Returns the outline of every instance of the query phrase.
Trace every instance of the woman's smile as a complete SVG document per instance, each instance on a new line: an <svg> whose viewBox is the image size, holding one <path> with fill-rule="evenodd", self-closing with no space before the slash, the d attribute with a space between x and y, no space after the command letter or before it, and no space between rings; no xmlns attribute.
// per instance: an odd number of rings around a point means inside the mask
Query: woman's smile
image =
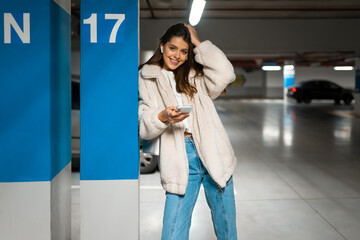
<svg viewBox="0 0 360 240"><path fill-rule="evenodd" d="M175 60L174 60L170 58L171 63L174 63L172 64L176 65L180 62Z"/></svg>

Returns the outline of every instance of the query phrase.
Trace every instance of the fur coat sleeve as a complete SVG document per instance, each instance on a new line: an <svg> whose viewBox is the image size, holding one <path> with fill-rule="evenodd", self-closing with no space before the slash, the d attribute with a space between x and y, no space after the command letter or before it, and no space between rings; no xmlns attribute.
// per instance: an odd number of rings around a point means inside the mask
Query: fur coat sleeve
<svg viewBox="0 0 360 240"><path fill-rule="evenodd" d="M139 128L139 135L141 139L149 140L154 138L160 135L169 125L169 123L164 123L159 120L158 115L164 108L163 106L158 104L157 95L154 90L155 86L155 81L154 79L146 81L142 76L141 71L139 73L139 106L138 110Z"/></svg>
<svg viewBox="0 0 360 240"><path fill-rule="evenodd" d="M203 82L201 82L202 89L213 99L217 98L228 85L235 80L235 76L233 66L226 57L224 53L213 44L207 40L200 44L194 49L195 57L196 61L204 66L204 77Z"/></svg>

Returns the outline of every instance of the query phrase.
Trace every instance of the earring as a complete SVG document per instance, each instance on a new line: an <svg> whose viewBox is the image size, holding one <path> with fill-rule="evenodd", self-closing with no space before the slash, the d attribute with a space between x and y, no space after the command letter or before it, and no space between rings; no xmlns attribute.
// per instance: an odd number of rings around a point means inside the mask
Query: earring
<svg viewBox="0 0 360 240"><path fill-rule="evenodd" d="M160 48L161 53L163 53L163 47Z"/></svg>
<svg viewBox="0 0 360 240"><path fill-rule="evenodd" d="M186 60L188 60L188 57L186 57Z"/></svg>

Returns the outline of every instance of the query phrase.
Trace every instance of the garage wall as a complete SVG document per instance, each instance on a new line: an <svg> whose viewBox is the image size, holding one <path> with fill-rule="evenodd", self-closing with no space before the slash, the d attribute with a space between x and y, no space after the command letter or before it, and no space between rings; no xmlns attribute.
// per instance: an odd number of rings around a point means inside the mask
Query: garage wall
<svg viewBox="0 0 360 240"><path fill-rule="evenodd" d="M331 67L314 67L310 68L302 67L297 67L296 69L295 80L296 83L304 80L317 78L320 79L326 79L335 82L340 85L344 87L354 89L355 87L355 72L354 70L350 71L336 71Z"/></svg>
<svg viewBox="0 0 360 240"><path fill-rule="evenodd" d="M353 51L360 50L360 31L353 31L357 26L360 27L360 19L202 19L196 28L201 40L209 39L224 51L227 52L236 53L276 51L280 52L297 51ZM242 88L236 87L230 88L226 96L233 97L260 97L265 96L271 98L278 98L282 97L282 72L266 72L266 79L262 71L245 72L238 67L234 70L238 74L244 74L247 81ZM158 42L157 40L170 25L180 22L187 22L187 19L172 19L172 21L159 19L141 19L140 24L140 47L142 51L147 50L154 50L157 46ZM332 80L345 87L354 88L354 72L336 72L329 68L296 68L295 82L311 78L322 78ZM266 92L263 86L267 87Z"/></svg>
<svg viewBox="0 0 360 240"><path fill-rule="evenodd" d="M266 85L266 97L269 98L282 98L283 96L283 71L276 71L272 72L268 71L267 73L266 71L266 80L267 78ZM296 71L295 76L295 80L296 82L297 73Z"/></svg>
<svg viewBox="0 0 360 240"><path fill-rule="evenodd" d="M229 97L233 98L239 97L244 98L248 97L255 98L261 98L265 97L270 98L283 98L283 71L271 72L265 72L260 69L256 70L256 69L249 72L240 67L234 67L235 73L241 75L245 78L245 82L243 86L239 87L234 86L230 86L225 97ZM331 67L296 67L295 78L295 83L311 79L326 79L335 82L343 87L351 89L355 89L355 71L336 71ZM79 52L72 52L72 74L79 74L80 69L79 64ZM152 51L149 52L145 51L141 51L140 56L140 63L144 62L152 55Z"/></svg>
<svg viewBox="0 0 360 240"><path fill-rule="evenodd" d="M249 97L254 98L283 98L283 71L265 72L259 69L248 72L239 67L235 67L235 73L243 75L246 81L242 87L232 86L231 85L225 97L236 97L245 98ZM335 71L330 67L296 67L295 82L296 83L306 80L315 79L326 79L334 82L345 88L354 89L355 87L355 71Z"/></svg>
<svg viewBox="0 0 360 240"><path fill-rule="evenodd" d="M243 75L242 76L245 81L243 85L242 86L238 86L234 85L229 87L227 92L226 97L243 97L260 98L264 97L265 91L265 84L266 76L265 72L259 69L260 70L254 70L250 72L246 72L243 68L239 67L235 67L234 70L235 70L235 74L239 75Z"/></svg>
<svg viewBox="0 0 360 240"><path fill-rule="evenodd" d="M332 81L338 84L343 87L351 89L355 89L355 71L336 71L331 67L296 67L295 72L295 83L297 83L305 80L314 79L324 79ZM282 98L283 94L283 74L281 70L276 72L266 72L266 85L267 89L266 92L266 96L272 98Z"/></svg>
<svg viewBox="0 0 360 240"><path fill-rule="evenodd" d="M360 94L358 93L354 96L355 98L354 111L359 117L360 115Z"/></svg>
<svg viewBox="0 0 360 240"><path fill-rule="evenodd" d="M360 19L202 19L196 28L199 36L201 40L209 39L225 51L239 51L243 52L250 51L350 51L360 50L360 31L355 31L360 25ZM187 22L187 19L173 19L172 21L159 19L141 19L140 24L140 46L141 50L154 50L158 44L157 40L170 25L180 22Z"/></svg>
<svg viewBox="0 0 360 240"><path fill-rule="evenodd" d="M72 51L71 56L71 74L78 75L79 77L80 73L80 51Z"/></svg>

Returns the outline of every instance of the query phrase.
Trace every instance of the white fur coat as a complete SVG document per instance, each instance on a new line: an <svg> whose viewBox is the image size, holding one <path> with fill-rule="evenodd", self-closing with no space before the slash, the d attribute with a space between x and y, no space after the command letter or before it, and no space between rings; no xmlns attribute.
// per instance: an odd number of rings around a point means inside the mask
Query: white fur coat
<svg viewBox="0 0 360 240"><path fill-rule="evenodd" d="M226 183L232 175L234 171L236 163L236 158L227 134L217 113L212 100L218 97L228 84L234 81L235 77L234 70L231 64L222 51L209 41L203 41L199 46L194 49L195 56L195 60L204 66L204 77L193 79L194 72L190 72L190 79L193 85L195 83L198 91L195 95L193 99L189 99L185 94L182 94L183 105L192 105L193 108L188 119L195 143L200 159L214 181L222 188L226 186ZM139 72L139 131L141 139L152 139L160 135L160 164L161 182L164 189L168 192L181 195L185 194L188 180L189 169L184 140L184 126L182 122L174 124L164 123L158 119L158 115L164 108L177 105L177 101L172 89L169 81L163 74L160 67L155 65L145 65Z"/></svg>

